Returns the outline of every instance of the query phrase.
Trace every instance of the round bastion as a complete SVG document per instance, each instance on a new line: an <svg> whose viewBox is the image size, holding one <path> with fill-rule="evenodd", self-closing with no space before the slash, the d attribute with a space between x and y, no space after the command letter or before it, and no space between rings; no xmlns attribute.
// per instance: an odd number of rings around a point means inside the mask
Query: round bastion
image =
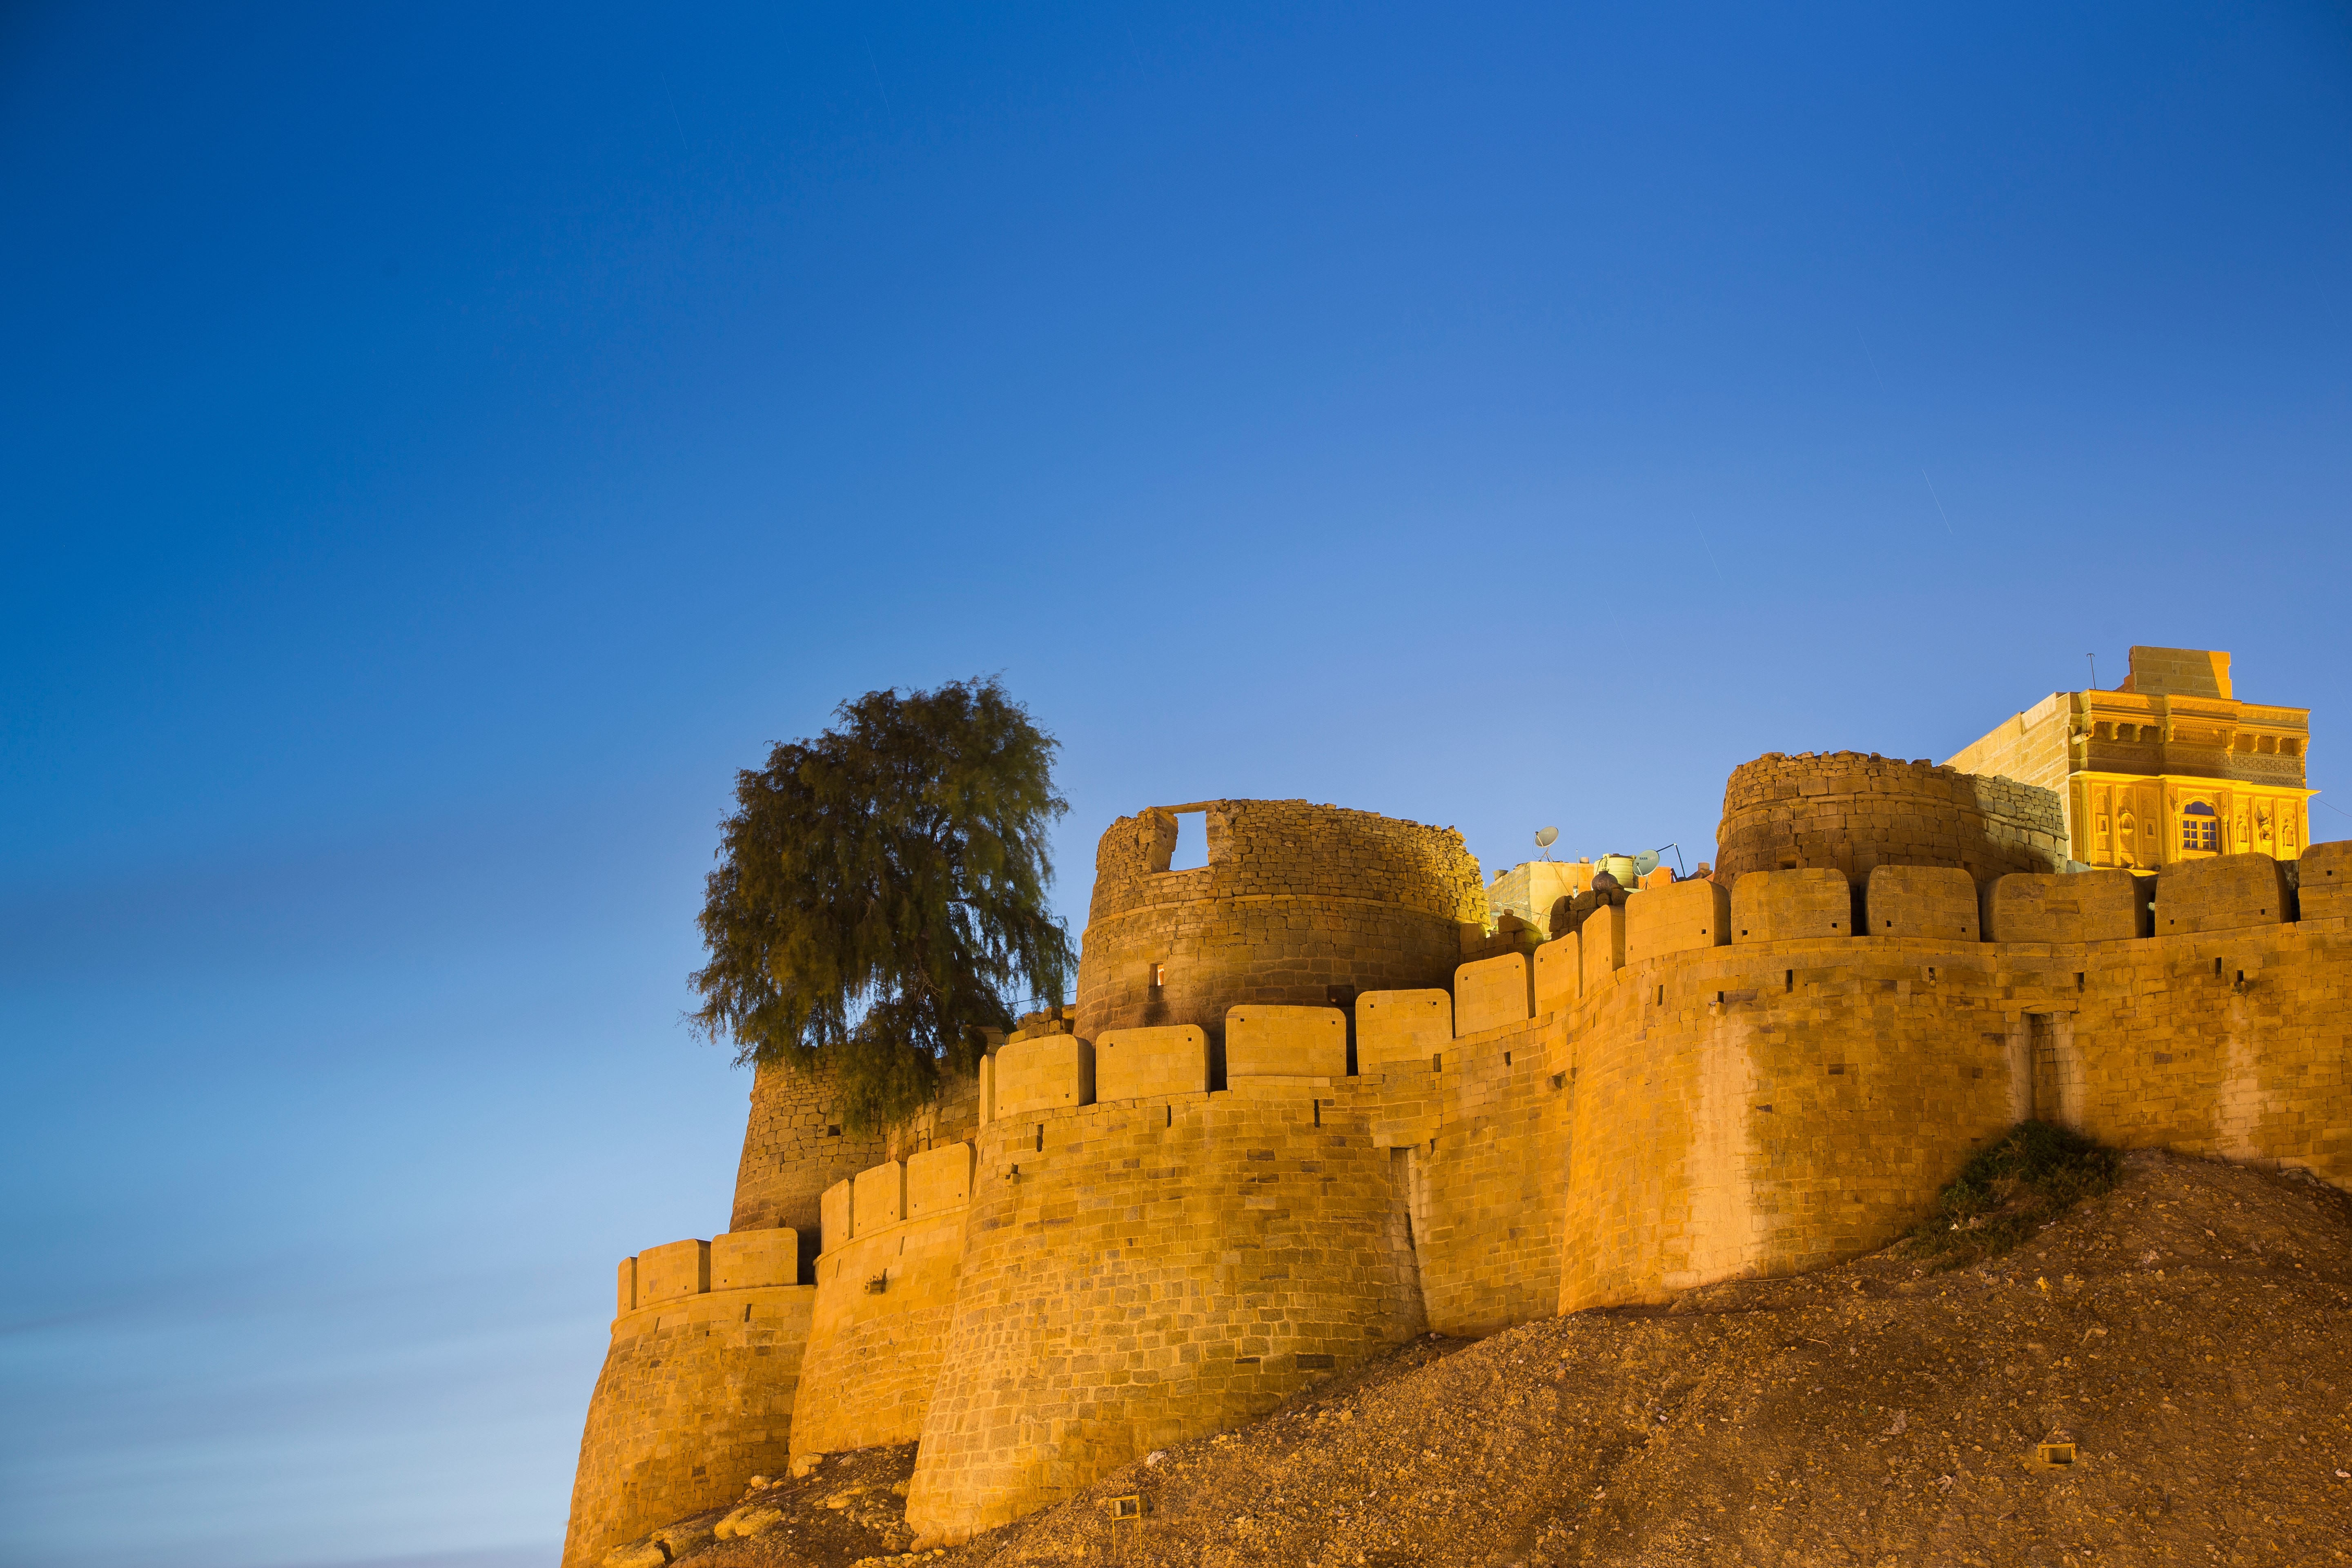
<svg viewBox="0 0 2352 1568"><path fill-rule="evenodd" d="M1877 866L1956 867L1969 871L1980 888L2011 872L2048 873L2063 870L2068 840L2058 794L2004 777L1968 773L1946 765L1843 751L1836 753L1767 754L1735 769L1727 782L1717 838L1717 879L1727 881L1748 871L1832 868L1859 886Z"/></svg>
<svg viewBox="0 0 2352 1568"><path fill-rule="evenodd" d="M1481 870L1456 831L1303 800L1223 800L1150 809L1117 820L1099 840L1095 884L1078 972L1076 1034L1090 1039L1111 1028L1195 1024L1220 1041L1226 1011L1235 1005L1349 1005L1360 991L1444 986L1461 958L1463 925L1483 926L1486 904ZM1180 815L1206 831L1206 865L1171 871Z"/></svg>

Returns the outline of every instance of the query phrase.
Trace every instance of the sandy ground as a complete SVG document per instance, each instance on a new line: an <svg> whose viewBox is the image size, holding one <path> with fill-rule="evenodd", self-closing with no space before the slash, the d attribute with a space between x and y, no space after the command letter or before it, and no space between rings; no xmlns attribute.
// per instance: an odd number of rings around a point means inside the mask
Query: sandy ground
<svg viewBox="0 0 2352 1568"><path fill-rule="evenodd" d="M2112 1193L2083 1204L2006 1257L1940 1273L1891 1251L1802 1279L1714 1286L1664 1306L1550 1319L1474 1343L1429 1338L1300 1396L1253 1427L1177 1447L1116 1472L1081 1496L946 1552L909 1557L901 1509L910 1448L834 1457L814 1475L773 1491L784 1517L752 1538L709 1543L678 1559L700 1568L846 1568L858 1562L998 1568L1055 1563L1366 1565L1860 1566L2352 1563L2352 1201L2321 1184L2210 1162L2142 1152ZM1106 1501L1123 1493L1143 1498L1140 1523L1113 1523ZM2042 1463L2037 1445L2056 1436L2076 1444L2072 1466Z"/></svg>

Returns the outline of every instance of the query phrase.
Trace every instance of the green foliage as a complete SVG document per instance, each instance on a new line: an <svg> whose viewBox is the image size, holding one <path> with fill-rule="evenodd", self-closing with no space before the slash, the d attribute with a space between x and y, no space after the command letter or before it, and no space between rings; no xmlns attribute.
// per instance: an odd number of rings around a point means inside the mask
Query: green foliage
<svg viewBox="0 0 2352 1568"><path fill-rule="evenodd" d="M740 1063L835 1069L845 1125L867 1132L902 1121L935 1098L942 1066L971 1072L982 1053L982 1027L1010 1027L1014 999L1061 999L1074 960L1067 933L1045 903L1052 875L1045 831L1068 806L1053 790L1050 764L1057 745L992 678L925 691L870 693L836 710L837 725L814 740L774 745L764 770L741 772L698 923L710 961L690 977L703 1002L688 1018L709 1038L730 1037Z"/></svg>
<svg viewBox="0 0 2352 1568"><path fill-rule="evenodd" d="M1951 1182L1939 1191L1933 1211L1909 1234L1912 1251L1958 1266L2008 1251L2074 1203L2110 1191L2121 1172L2121 1155L2070 1131L2047 1122L2029 1121L2017 1125L1999 1142L1974 1154Z"/></svg>

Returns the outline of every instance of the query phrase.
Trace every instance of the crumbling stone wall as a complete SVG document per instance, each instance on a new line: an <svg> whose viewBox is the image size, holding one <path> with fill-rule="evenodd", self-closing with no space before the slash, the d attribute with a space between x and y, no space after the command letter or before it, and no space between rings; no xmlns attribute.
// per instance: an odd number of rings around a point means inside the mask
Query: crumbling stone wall
<svg viewBox="0 0 2352 1568"><path fill-rule="evenodd" d="M1769 754L1736 768L1727 783L1717 837L1717 880L1759 870L1832 867L1857 883L1880 865L1959 867L1982 886L2003 873L2063 870L2068 841L2060 796L2052 791L1994 776L1965 773L1948 767L1848 752L1821 754Z"/></svg>
<svg viewBox="0 0 2352 1568"><path fill-rule="evenodd" d="M1088 1039L1108 1029L1191 1024L1220 1044L1224 1015L1238 1003L1345 1006L1361 991L1443 985L1461 955L1463 926L1484 929L1486 899L1479 870L1456 831L1305 801L1223 800L1205 804L1208 864L1179 872L1166 869L1174 839L1174 815L1159 807L1115 822L1098 842L1096 881L1079 969L1076 1031Z"/></svg>

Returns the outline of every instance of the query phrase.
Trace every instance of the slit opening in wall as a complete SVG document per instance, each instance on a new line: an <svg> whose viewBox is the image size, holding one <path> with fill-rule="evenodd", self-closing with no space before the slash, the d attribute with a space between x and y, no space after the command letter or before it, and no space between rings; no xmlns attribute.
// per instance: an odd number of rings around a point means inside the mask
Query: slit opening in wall
<svg viewBox="0 0 2352 1568"><path fill-rule="evenodd" d="M1355 1010L1357 989L1354 985L1332 984L1325 986L1327 1005L1341 1012L1345 1035L1345 1076L1353 1077L1360 1075Z"/></svg>
<svg viewBox="0 0 2352 1568"><path fill-rule="evenodd" d="M2085 972L2077 972L2075 975L2078 992L2085 991L2086 987L2086 976Z"/></svg>
<svg viewBox="0 0 2352 1568"><path fill-rule="evenodd" d="M1177 871L1202 868L1208 863L1205 810L1172 813L1176 826L1176 839L1171 851L1168 869Z"/></svg>
<svg viewBox="0 0 2352 1568"><path fill-rule="evenodd" d="M1045 1129L1043 1124L1036 1124L1034 1130L1034 1152L1042 1152L1044 1146L1044 1140Z"/></svg>
<svg viewBox="0 0 2352 1568"><path fill-rule="evenodd" d="M2223 960L2217 956L2214 961L2214 974L2218 977L2223 973Z"/></svg>
<svg viewBox="0 0 2352 1568"><path fill-rule="evenodd" d="M1793 968L1785 972L1784 978L1784 990L1788 992L1793 992Z"/></svg>
<svg viewBox="0 0 2352 1568"><path fill-rule="evenodd" d="M1319 1128L1322 1124L1322 1113L1323 1102L1318 1099L1311 1101L1312 1116L1312 1124Z"/></svg>

